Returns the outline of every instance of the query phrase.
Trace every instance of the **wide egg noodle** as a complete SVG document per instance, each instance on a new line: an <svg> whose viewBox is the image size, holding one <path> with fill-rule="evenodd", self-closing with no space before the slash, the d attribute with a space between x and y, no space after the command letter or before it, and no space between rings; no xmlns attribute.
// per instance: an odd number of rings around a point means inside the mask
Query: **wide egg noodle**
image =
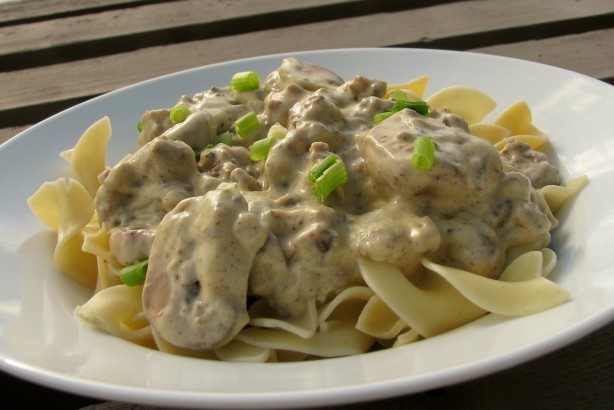
<svg viewBox="0 0 614 410"><path fill-rule="evenodd" d="M93 293L97 293L109 287L121 284L121 280L119 279L119 275L113 272L112 265L106 260L100 257L97 257L97 282Z"/></svg>
<svg viewBox="0 0 614 410"><path fill-rule="evenodd" d="M571 296L566 289L545 278L540 277L522 281L508 282L488 278L458 269L445 266L423 259L422 264L429 270L438 274L444 278L464 296L473 303L486 311L506 316L524 316L540 312L560 305L569 300Z"/></svg>
<svg viewBox="0 0 614 410"><path fill-rule="evenodd" d="M215 349L215 353L219 359L223 361L240 362L258 362L277 361L277 357L274 354L275 351L269 348L266 348L244 343L235 339L220 348Z"/></svg>
<svg viewBox="0 0 614 410"><path fill-rule="evenodd" d="M305 338L293 332L285 330L280 326L276 329L269 329L252 326L243 330L237 335L236 340L249 345L276 350L279 360L283 352L297 352L318 357L332 357L363 353L367 351L374 344L374 338L356 329L356 323L365 305L374 294L371 290L362 286L357 286L346 289L336 296L332 300L318 308L317 315L318 329L310 337Z"/></svg>
<svg viewBox="0 0 614 410"><path fill-rule="evenodd" d="M544 276L544 254L540 251L531 251L523 254L512 261L499 276L498 280L509 282L518 282L538 278Z"/></svg>
<svg viewBox="0 0 614 410"><path fill-rule="evenodd" d="M487 310L479 307L471 302L446 281L437 276L426 271L421 279L419 287L411 282L396 265L377 262L358 256L359 266L363 278L367 284L386 304L400 318L423 337L430 337L455 328L472 321L486 314Z"/></svg>
<svg viewBox="0 0 614 410"><path fill-rule="evenodd" d="M538 191L539 193L545 200L553 214L557 213L560 209L567 201L578 193L588 182L588 176L580 176L575 178L574 178L567 181L561 185L549 185L545 186Z"/></svg>
<svg viewBox="0 0 614 410"><path fill-rule="evenodd" d="M421 338L417 331L413 329L410 329L405 332L399 335L392 345L391 347L396 347L406 345L417 341Z"/></svg>
<svg viewBox="0 0 614 410"><path fill-rule="evenodd" d="M85 188L80 183L73 179L59 179L54 182L45 182L27 201L33 213L44 223L57 232L57 241L54 252L54 264L60 271L77 281L93 289L96 285L97 277L97 263L95 255L82 251L84 236L84 229L94 217L94 206L93 199Z"/></svg>
<svg viewBox="0 0 614 410"><path fill-rule="evenodd" d="M343 291L337 295L329 302L322 306L318 311L318 320L320 324L324 323L328 320L333 320L346 317L353 318L356 314L356 312L351 310L350 304L362 311L363 308L374 294L372 290L364 286L353 286Z"/></svg>
<svg viewBox="0 0 614 410"><path fill-rule="evenodd" d="M386 340L396 338L405 329L407 328L407 324L400 319L383 301L379 296L374 295L369 300L362 311L357 321L356 328L361 331L378 339Z"/></svg>
<svg viewBox="0 0 614 410"><path fill-rule="evenodd" d="M452 86L443 89L430 96L427 100L429 107L439 109L446 109L455 114L460 116L469 124L481 122L484 117L496 107L496 103L491 97L479 90L472 87L464 86Z"/></svg>
<svg viewBox="0 0 614 410"><path fill-rule="evenodd" d="M154 346L153 336L148 322L143 313L141 296L142 292L142 286L129 287L125 285L117 285L105 289L97 293L83 305L79 306L75 309L75 315L82 320L115 336L146 346Z"/></svg>
<svg viewBox="0 0 614 410"><path fill-rule="evenodd" d="M469 130L472 135L485 139L493 144L495 144L502 140L507 138L511 136L511 131L508 129L499 125L494 124L485 122L477 122L469 125Z"/></svg>
<svg viewBox="0 0 614 410"><path fill-rule="evenodd" d="M557 259L557 254L552 250L548 248L544 248L541 250L542 256L542 277L548 277L554 269L556 265Z"/></svg>
<svg viewBox="0 0 614 410"><path fill-rule="evenodd" d="M355 322L336 320L333 325L325 327L326 331L317 331L312 338L305 339L289 332L277 329L270 329L251 327L244 329L236 336L236 340L252 345L264 348L299 352L318 357L333 357L353 355L367 352L374 343L374 338L355 329Z"/></svg>
<svg viewBox="0 0 614 410"><path fill-rule="evenodd" d="M108 228L96 222L96 228L90 232L86 231L84 236L84 240L82 248L83 251L95 255L97 259L97 270L98 270L96 287L94 292L96 293L103 289L120 284L119 275L122 266L111 253L110 249Z"/></svg>
<svg viewBox="0 0 614 410"><path fill-rule="evenodd" d="M94 123L84 132L76 144L72 149L62 152L60 155L71 164L71 167L78 180L83 184L93 198L101 184L98 179L99 174L105 170L105 161L107 145L111 135L111 125L109 117L105 116Z"/></svg>
<svg viewBox="0 0 614 410"><path fill-rule="evenodd" d="M98 229L92 231L85 234L84 239L83 249L84 251L95 255L105 260L109 260L114 259L111 254L109 242L109 235L108 228L99 224L98 225Z"/></svg>
<svg viewBox="0 0 614 410"><path fill-rule="evenodd" d="M301 316L294 318L285 318L280 316L275 309L271 308L264 299L258 300L251 305L248 312L250 318L249 325L256 327L271 328L276 328L285 330L298 336L306 339L312 337L315 333L318 326L318 319L316 307L315 298L310 298L307 304L307 307Z"/></svg>
<svg viewBox="0 0 614 410"><path fill-rule="evenodd" d="M529 135L544 136L541 130L534 126L532 122L532 113L526 101L521 100L512 104L500 113L493 123L503 127L509 129L512 135Z"/></svg>
<svg viewBox="0 0 614 410"><path fill-rule="evenodd" d="M390 93L397 90L408 91L416 96L420 101L423 97L429 81L429 76L421 76L405 83L399 84L391 84L387 86L387 91L384 98L390 98Z"/></svg>

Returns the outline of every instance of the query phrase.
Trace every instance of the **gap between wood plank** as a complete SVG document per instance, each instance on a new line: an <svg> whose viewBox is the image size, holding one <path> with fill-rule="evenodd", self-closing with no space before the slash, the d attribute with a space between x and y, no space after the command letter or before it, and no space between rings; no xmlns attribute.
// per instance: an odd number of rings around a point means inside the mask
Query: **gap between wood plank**
<svg viewBox="0 0 614 410"><path fill-rule="evenodd" d="M141 6L50 20L37 23L0 28L0 71L9 71L132 51L143 48L246 33L263 30L348 18L376 13L395 12L457 2L460 0L430 0L419 2L409 2L401 0L302 0L299 4L283 0L262 0L246 3L242 0L230 0L223 2L206 3L201 0L184 0L186 1Z"/></svg>
<svg viewBox="0 0 614 410"><path fill-rule="evenodd" d="M188 68L217 62L216 57L221 61L247 56L211 55L201 46L192 49L198 49L198 53L191 55L192 60L181 60L173 57L168 58L174 65L161 67L146 64L153 58L158 59L160 55L167 55L163 48L156 48L146 51L152 55L134 54L113 56L111 61L107 61L110 57L80 62L76 65L52 67L25 72L7 73L0 73L0 82L5 85L4 101L0 101L0 128L15 126L37 122L66 108L106 92L147 79ZM545 63L585 74L614 85L614 67L610 64L614 59L614 49L610 46L614 41L614 29L609 29L553 38L478 48L474 51L519 58ZM110 78L107 72L117 72L117 66L137 66L140 64L149 69ZM172 46L178 57L191 49L188 45L184 51L178 46ZM251 50L257 55L263 54L260 49ZM23 91L28 89L36 89L37 93ZM310 49L306 47L296 51Z"/></svg>
<svg viewBox="0 0 614 410"><path fill-rule="evenodd" d="M4 3L0 4L0 27L37 22L46 20L51 18L56 19L80 15L88 13L96 13L121 8L132 7L144 4L150 4L177 1L175 0L19 0L21 1Z"/></svg>
<svg viewBox="0 0 614 410"><path fill-rule="evenodd" d="M609 6L600 0L543 0L536 6L533 1L518 0L507 8L507 14L501 16L501 7L507 7L508 1L452 1L434 0L418 2L409 2L402 0L367 0L355 1L313 0L303 1L299 8L281 0L272 0L250 3L238 11L232 1L216 7L206 7L204 2L195 0L176 3L158 4L33 24L0 29L0 71L9 71L139 50L143 48L214 38L277 28L337 20L342 24L353 24L347 19L371 14L382 16L381 23L375 21L367 23L361 30L380 35L382 22L386 28L386 13L403 11L409 31L423 30L425 35L407 43L406 37L393 26L388 29L389 45L419 46L425 43L427 47L456 49L492 45L503 41L518 41L609 27L614 16L614 4ZM484 26L492 31L488 36L476 35L476 29L453 39L453 46L446 40L442 41L436 33L465 20L471 21L471 14L486 16L471 23L477 28ZM501 25L492 25L489 20L500 20ZM181 6L191 9L192 13L186 13ZM514 17L523 14L522 21ZM412 19L413 14L421 18ZM524 30L527 26L535 29ZM611 15L602 16L609 11Z"/></svg>

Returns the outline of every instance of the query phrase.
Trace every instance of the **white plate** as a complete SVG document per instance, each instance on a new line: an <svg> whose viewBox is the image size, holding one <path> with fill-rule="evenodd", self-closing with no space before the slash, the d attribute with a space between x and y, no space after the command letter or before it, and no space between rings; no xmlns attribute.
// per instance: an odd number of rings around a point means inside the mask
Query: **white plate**
<svg viewBox="0 0 614 410"><path fill-rule="evenodd" d="M72 315L73 308L87 299L88 291L57 273L51 264L53 237L31 213L25 201L43 182L60 177L65 166L57 153L72 147L84 129L105 114L111 117L114 135L111 142L107 162L111 165L136 147L136 123L146 109L173 105L183 93L189 95L213 85L226 85L232 73L246 69L255 70L263 76L277 67L284 55L260 57L199 68L144 82L88 101L40 123L0 147L0 284L0 369L36 383L97 398L176 407L292 407L356 402L427 390L484 375L524 362L570 343L614 319L614 198L611 190L614 177L614 140L611 134L611 120L614 109L614 87L579 74L539 64L493 56L433 50L385 49L349 49L288 54L331 68L347 79L360 74L398 83L426 74L431 78L426 95L446 86L462 84L480 88L500 102L496 112L523 98L533 109L534 123L550 136L564 177L587 174L591 181L578 198L563 211L562 225L555 230L553 244L560 257L555 280L572 292L573 300L560 307L533 316L511 319L490 315L452 332L404 347L352 357L288 364L237 364L205 361L160 353L78 326Z"/></svg>

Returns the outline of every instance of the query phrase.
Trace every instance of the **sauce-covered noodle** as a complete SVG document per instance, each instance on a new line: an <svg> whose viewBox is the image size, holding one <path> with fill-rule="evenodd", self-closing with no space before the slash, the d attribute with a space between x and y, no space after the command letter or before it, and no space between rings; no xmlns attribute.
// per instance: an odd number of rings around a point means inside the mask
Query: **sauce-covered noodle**
<svg viewBox="0 0 614 410"><path fill-rule="evenodd" d="M237 91L230 87L215 87L177 102L188 116L177 120L172 109L149 110L142 116L138 150L111 167L105 166L105 151L112 129L106 116L91 126L72 150L61 153L74 170L74 178L45 183L28 201L34 213L59 235L53 259L61 271L95 290L93 297L75 311L87 323L128 340L168 352L213 359L239 361L283 361L359 354L378 348L402 345L456 328L490 312L511 317L532 314L564 303L571 295L546 277L556 265L556 254L548 248L551 230L559 224L553 213L586 183L584 176L562 184L558 172L542 150L549 140L533 125L529 108L522 100L502 112L492 123L483 120L495 107L495 101L477 89L462 86L446 88L423 100L428 77L397 85L358 76L348 82L324 68L289 57L255 89ZM145 284L128 287L119 280L121 268L148 260ZM417 140L427 138L434 153L417 167ZM332 187L315 187L325 175L336 173Z"/></svg>

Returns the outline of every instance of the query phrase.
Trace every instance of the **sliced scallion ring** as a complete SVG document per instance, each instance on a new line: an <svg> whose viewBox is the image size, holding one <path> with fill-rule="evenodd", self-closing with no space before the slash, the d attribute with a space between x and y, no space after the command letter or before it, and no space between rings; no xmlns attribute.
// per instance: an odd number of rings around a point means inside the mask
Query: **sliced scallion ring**
<svg viewBox="0 0 614 410"><path fill-rule="evenodd" d="M235 128L239 136L243 138L246 137L254 131L259 127L259 121L257 116L255 112L251 111L236 120L235 124Z"/></svg>
<svg viewBox="0 0 614 410"><path fill-rule="evenodd" d="M179 104L171 109L169 117L170 117L170 119L171 123L176 124L184 122L186 119L191 113L190 109L187 107L183 105Z"/></svg>
<svg viewBox="0 0 614 410"><path fill-rule="evenodd" d="M245 72L241 72L234 74L231 80L230 85L231 89L236 93L238 93L255 90L260 87L260 82L258 74L252 71L247 71Z"/></svg>
<svg viewBox="0 0 614 410"><path fill-rule="evenodd" d="M414 143L413 153L412 158L412 163L415 168L419 170L426 170L430 169L433 165L434 161L434 157L435 147L433 141L429 138L425 136L421 136L416 139Z"/></svg>
<svg viewBox="0 0 614 410"><path fill-rule="evenodd" d="M334 155L330 154L312 167L308 174L308 178L312 182L314 195L319 198L321 202L324 202L327 197L334 191L341 186L347 183L348 179L347 172L344 162Z"/></svg>
<svg viewBox="0 0 614 410"><path fill-rule="evenodd" d="M119 277L122 283L130 287L132 287L144 284L146 276L148 265L148 260L146 260L135 264L124 267L120 272Z"/></svg>
<svg viewBox="0 0 614 410"><path fill-rule="evenodd" d="M255 141L249 148L250 156L251 161L258 161L266 159L271 148L273 143L273 138L265 138L260 140Z"/></svg>

